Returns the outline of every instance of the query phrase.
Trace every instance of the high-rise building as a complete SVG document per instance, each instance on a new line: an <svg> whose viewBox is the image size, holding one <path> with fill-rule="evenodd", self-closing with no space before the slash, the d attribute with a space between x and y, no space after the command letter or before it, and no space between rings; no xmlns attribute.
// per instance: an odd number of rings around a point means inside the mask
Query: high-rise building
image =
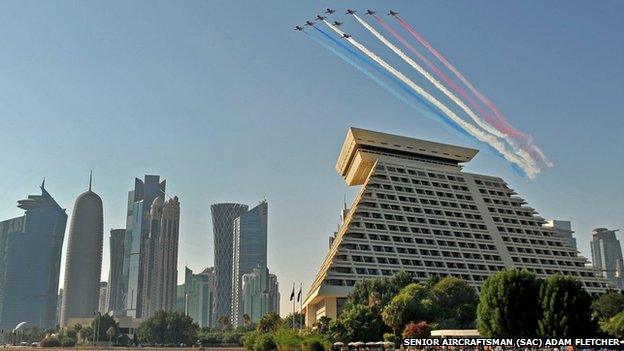
<svg viewBox="0 0 624 351"><path fill-rule="evenodd" d="M213 228L214 246L214 267L216 279L214 310L214 322L223 316L231 318L232 286L232 261L234 220L244 213L248 211L248 206L243 204L229 203L211 204L211 211Z"/></svg>
<svg viewBox="0 0 624 351"><path fill-rule="evenodd" d="M98 306L98 310L101 314L105 314L109 312L108 307L108 283L106 282L100 282L99 287L99 295Z"/></svg>
<svg viewBox="0 0 624 351"><path fill-rule="evenodd" d="M622 252L620 243L615 234L617 230L609 230L605 228L597 228L592 231L592 239L590 243L592 255L592 259L594 267L602 272L605 277L609 280L613 287L620 290L624 289L624 280L622 275L624 271Z"/></svg>
<svg viewBox="0 0 624 351"><path fill-rule="evenodd" d="M151 205L155 198L164 196L166 188L166 180L160 181L160 177L156 175L146 175L143 181L135 177L135 185L133 190L128 193L128 205L126 227L126 232L124 244L123 276L121 281L125 284L122 288L122 293L125 298L125 305L126 315L130 317L140 318L142 317L144 285L143 278L143 273L148 262L145 254L142 250L149 235L150 215Z"/></svg>
<svg viewBox="0 0 624 351"><path fill-rule="evenodd" d="M413 273L416 279L423 281L431 277L459 276L478 289L492 273L502 269L523 268L534 272L541 277L557 274L576 276L589 293L601 293L607 289L608 283L595 269L586 266L587 261L551 228L544 227L545 221L499 177L462 172L462 164L468 162L477 154L477 150L354 128L350 128L335 167L349 186L361 186L315 278L305 299L303 310L306 316L306 324L310 325L321 316L335 318L343 309L347 296L357 281L366 278L387 277L401 270Z"/></svg>
<svg viewBox="0 0 624 351"><path fill-rule="evenodd" d="M243 322L242 285L242 278L243 274L251 272L256 266L265 267L267 264L267 235L268 205L266 201L262 201L259 205L244 213L234 220L233 237L232 270L232 291L231 322L234 327L240 326Z"/></svg>
<svg viewBox="0 0 624 351"><path fill-rule="evenodd" d="M154 249L154 261L153 272L150 276L152 295L151 308L152 314L156 311L162 310L167 311L174 311L176 306L177 271L180 209L180 205L177 195L164 203L162 210L162 214Z"/></svg>
<svg viewBox="0 0 624 351"><path fill-rule="evenodd" d="M212 319L213 315L213 306L216 280L213 267L207 268L198 274L193 274L192 270L186 267L185 272L184 294L185 298L185 313L192 318L201 327L208 327L215 324Z"/></svg>
<svg viewBox="0 0 624 351"><path fill-rule="evenodd" d="M107 305L108 311L118 311L124 309L124 297L122 287L124 286L123 277L124 244L126 229L111 229L110 234L110 261L108 283L108 290L107 297L108 301Z"/></svg>
<svg viewBox="0 0 624 351"><path fill-rule="evenodd" d="M259 266L252 269L249 273L243 274L242 278L241 301L242 307L241 316L245 315L249 317L249 322L254 323L258 322L263 315L269 312L275 312L279 314L279 304L280 300L279 287L276 275L269 273L269 269L265 266ZM246 322L243 319L241 326Z"/></svg>
<svg viewBox="0 0 624 351"><path fill-rule="evenodd" d="M41 189L42 195L29 195L27 199L18 201L18 207L26 211L23 216L0 222L0 329L11 330L19 323L25 321L42 328L54 327L57 322L57 307L61 253L67 219L67 214L50 195L42 182Z"/></svg>
<svg viewBox="0 0 624 351"><path fill-rule="evenodd" d="M83 318L92 317L95 312L99 311L100 280L102 261L103 229L103 210L101 198L91 190L91 180L88 190L80 195L76 200L71 219L65 264L64 291L61 315L62 326L66 326L69 318Z"/></svg>
<svg viewBox="0 0 624 351"><path fill-rule="evenodd" d="M547 227L553 228L558 235L565 239L570 245L572 247L576 250L578 250L577 245L576 238L573 237L574 232L572 229L570 221L554 220L550 220L544 225Z"/></svg>

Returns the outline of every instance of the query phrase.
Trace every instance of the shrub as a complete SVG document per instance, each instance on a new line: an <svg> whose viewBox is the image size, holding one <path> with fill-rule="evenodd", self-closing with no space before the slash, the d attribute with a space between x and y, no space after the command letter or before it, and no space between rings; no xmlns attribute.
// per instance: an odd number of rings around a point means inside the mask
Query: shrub
<svg viewBox="0 0 624 351"><path fill-rule="evenodd" d="M76 340L69 337L64 337L60 339L60 346L65 347L74 347L76 344Z"/></svg>
<svg viewBox="0 0 624 351"><path fill-rule="evenodd" d="M282 328L275 333L274 339L277 345L278 351L301 351L301 346L302 338L295 331L291 329L284 329Z"/></svg>
<svg viewBox="0 0 624 351"><path fill-rule="evenodd" d="M254 351L270 351L274 350L278 347L277 346L271 334L260 334L256 339L254 345Z"/></svg>
<svg viewBox="0 0 624 351"><path fill-rule="evenodd" d="M393 333L384 333L383 336L384 341L394 342L396 348L397 345L400 345L401 339L401 338Z"/></svg>
<svg viewBox="0 0 624 351"><path fill-rule="evenodd" d="M54 337L46 337L40 342L40 346L43 347L58 347L62 346L61 343L58 338Z"/></svg>
<svg viewBox="0 0 624 351"><path fill-rule="evenodd" d="M613 336L620 338L624 338L624 311L622 311L601 324L601 330Z"/></svg>
<svg viewBox="0 0 624 351"><path fill-rule="evenodd" d="M315 338L313 339L308 339L303 341L302 344L302 351L325 351L325 349L321 340Z"/></svg>
<svg viewBox="0 0 624 351"><path fill-rule="evenodd" d="M254 350L254 346L259 334L259 333L255 331L253 332L247 333L243 338L243 347L248 350Z"/></svg>
<svg viewBox="0 0 624 351"><path fill-rule="evenodd" d="M403 338L426 338L430 337L431 327L426 321L422 321L418 323L411 322L406 326L403 332Z"/></svg>

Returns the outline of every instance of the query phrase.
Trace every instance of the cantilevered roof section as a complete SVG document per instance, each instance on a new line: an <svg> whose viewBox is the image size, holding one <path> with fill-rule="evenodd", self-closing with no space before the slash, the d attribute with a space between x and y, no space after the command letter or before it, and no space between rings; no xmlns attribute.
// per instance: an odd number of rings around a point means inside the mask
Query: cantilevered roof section
<svg viewBox="0 0 624 351"><path fill-rule="evenodd" d="M336 165L336 169L343 177L347 176L352 161L358 149L363 148L376 150L391 154L395 153L398 155L411 155L418 157L441 160L456 164L470 161L479 151L474 149L439 143L390 134L362 129L350 127L344 142Z"/></svg>

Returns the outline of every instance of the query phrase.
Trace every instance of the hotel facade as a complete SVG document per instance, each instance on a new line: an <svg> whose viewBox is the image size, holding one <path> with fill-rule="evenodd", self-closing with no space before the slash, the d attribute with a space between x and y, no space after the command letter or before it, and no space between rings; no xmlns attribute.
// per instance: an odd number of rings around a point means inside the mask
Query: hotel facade
<svg viewBox="0 0 624 351"><path fill-rule="evenodd" d="M338 231L331 240L330 248L305 298L302 311L306 317L306 325L311 325L323 315L334 319L341 313L349 293L357 281L367 278L388 277L401 270L411 272L417 280L423 281L431 277L458 276L478 289L489 276L499 270L516 268L527 269L542 277L559 273L577 277L589 293L605 292L609 284L596 269L586 265L587 259L581 256L552 228L544 227L546 221L508 186L502 178L462 172L462 164L468 162L477 154L478 150L354 128L350 128L338 159L336 169L349 186L361 186Z"/></svg>

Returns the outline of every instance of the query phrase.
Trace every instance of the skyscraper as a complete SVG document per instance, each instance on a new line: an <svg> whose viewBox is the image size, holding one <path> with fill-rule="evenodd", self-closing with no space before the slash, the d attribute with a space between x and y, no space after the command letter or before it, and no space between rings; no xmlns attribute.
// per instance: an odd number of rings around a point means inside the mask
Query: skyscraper
<svg viewBox="0 0 624 351"><path fill-rule="evenodd" d="M214 266L216 278L216 293L214 317L215 321L224 316L230 318L231 314L232 290L232 261L234 220L249 209L247 205L232 203L211 204L211 211L213 228L214 246Z"/></svg>
<svg viewBox="0 0 624 351"><path fill-rule="evenodd" d="M99 308L100 280L102 261L103 229L103 210L101 198L91 190L91 180L88 190L80 195L76 200L71 219L65 264L64 291L61 315L62 326L66 326L69 319L91 317Z"/></svg>
<svg viewBox="0 0 624 351"><path fill-rule="evenodd" d="M124 297L122 288L124 284L122 280L123 274L124 247L125 229L111 229L110 234L110 261L108 283L108 311L116 311L124 309Z"/></svg>
<svg viewBox="0 0 624 351"><path fill-rule="evenodd" d="M350 186L362 185L353 202L305 298L303 310L306 316L306 324L311 325L321 316L334 318L342 312L347 296L357 281L365 278L386 277L401 270L411 272L417 280L423 281L432 277L459 276L478 289L492 273L502 269L525 268L542 277L558 274L576 276L590 294L604 292L609 284L593 267L586 267L587 259L578 255L576 251L551 228L544 227L545 221L500 178L463 172L462 164L469 161L477 154L477 150L354 128L349 129L335 168Z"/></svg>
<svg viewBox="0 0 624 351"><path fill-rule="evenodd" d="M150 274L152 285L152 298L151 309L152 313L159 310L171 311L175 310L176 305L177 270L180 210L180 204L177 196L164 202L157 238L155 241L153 274Z"/></svg>
<svg viewBox="0 0 624 351"><path fill-rule="evenodd" d="M569 244L572 247L576 250L578 250L576 240L573 236L574 232L571 227L571 221L554 220L550 220L544 225L547 227L553 228L558 235L566 240Z"/></svg>
<svg viewBox="0 0 624 351"><path fill-rule="evenodd" d="M242 301L242 278L243 274L248 273L258 266L263 267L267 266L267 233L268 205L266 201L262 201L259 205L244 213L234 220L233 237L232 270L232 292L231 321L234 327L242 325L243 306Z"/></svg>
<svg viewBox="0 0 624 351"><path fill-rule="evenodd" d="M592 259L594 267L602 272L605 277L609 280L613 287L620 290L624 289L624 281L622 275L624 271L622 252L620 243L615 234L616 230L609 230L605 228L597 228L592 231L592 239L590 243L592 255Z"/></svg>
<svg viewBox="0 0 624 351"><path fill-rule="evenodd" d="M269 312L275 312L279 314L279 302L280 300L279 287L276 275L269 273L269 269L265 266L259 266L254 268L248 273L242 275L241 302L241 320L243 315L249 316L249 322L254 323L258 322L263 315ZM240 326L245 321L241 321Z"/></svg>
<svg viewBox="0 0 624 351"><path fill-rule="evenodd" d="M215 288L215 279L214 270L212 267L204 269L201 273L193 274L192 270L186 267L185 272L184 294L185 298L185 313L192 318L201 327L207 327L214 325L213 318L213 307Z"/></svg>
<svg viewBox="0 0 624 351"><path fill-rule="evenodd" d="M143 181L135 177L135 185L133 190L128 193L128 205L126 227L126 233L124 243L123 275L122 280L124 284L122 293L125 297L125 305L126 315L131 317L142 318L144 285L143 278L143 274L147 260L145 254L142 250L148 237L149 233L150 216L149 216L151 205L156 197L162 196L165 192L166 188L166 180L160 181L160 177L156 175L146 175Z"/></svg>
<svg viewBox="0 0 624 351"><path fill-rule="evenodd" d="M106 282L100 282L99 287L98 311L102 314L105 314L109 312L108 307L108 283Z"/></svg>
<svg viewBox="0 0 624 351"><path fill-rule="evenodd" d="M61 253L67 218L66 212L57 203L47 191L42 182L41 189L42 195L29 195L27 199L18 201L18 207L26 211L23 216L0 222L0 328L10 330L23 320L43 328L54 327L57 321L57 306Z"/></svg>

